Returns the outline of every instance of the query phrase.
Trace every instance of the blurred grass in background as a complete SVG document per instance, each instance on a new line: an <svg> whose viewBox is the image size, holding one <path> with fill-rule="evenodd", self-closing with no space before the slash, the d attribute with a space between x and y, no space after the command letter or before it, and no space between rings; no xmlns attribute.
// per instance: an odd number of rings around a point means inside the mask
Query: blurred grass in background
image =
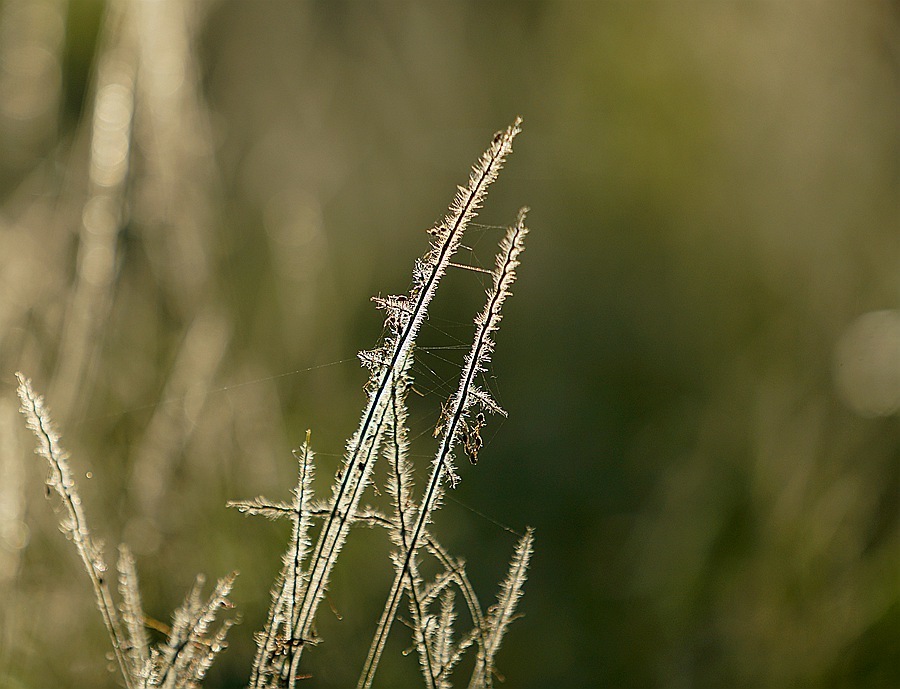
<svg viewBox="0 0 900 689"><path fill-rule="evenodd" d="M288 495L294 469L290 451L311 427L324 485L356 421L365 379L354 354L378 338L381 322L368 297L405 289L412 260L426 247L425 233L494 131L523 114L526 129L479 222L505 225L522 203L532 206L530 246L499 339L493 370L509 420L490 424L478 468L468 468L435 528L466 559L481 596L491 597L516 539L496 523L537 528L537 551L522 610L498 658L509 687L900 687L900 166L900 6L889 0L645 2L233 2L6 0L0 4L0 557L0 688L109 686L105 635L72 548L61 538L15 401L13 371L21 368L47 396L74 460L93 529L110 544L126 539L136 552L148 613L166 620L199 570L213 578L240 569L235 599L244 617L205 686L242 687L287 532L224 510L226 499ZM391 577L383 535L363 531L353 538L329 596L342 618L321 616L322 645L309 654L312 687L354 683ZM438 302L428 332L434 347L466 340L480 285L461 271ZM455 366L423 352L418 430L428 437ZM415 686L415 664L398 638L381 678L385 686ZM491 260L477 250L485 226L471 236L471 264Z"/></svg>

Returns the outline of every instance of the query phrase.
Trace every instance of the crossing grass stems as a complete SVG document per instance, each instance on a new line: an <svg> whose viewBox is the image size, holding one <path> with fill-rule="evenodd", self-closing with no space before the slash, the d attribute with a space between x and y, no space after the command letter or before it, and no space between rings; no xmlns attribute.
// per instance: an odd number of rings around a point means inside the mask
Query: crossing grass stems
<svg viewBox="0 0 900 689"><path fill-rule="evenodd" d="M464 232L477 213L510 152L522 125L518 117L512 125L496 134L439 223L429 230L430 244L424 255L415 261L411 288L407 294L374 297L375 306L385 312L385 333L375 348L360 352L359 359L369 373L366 404L327 497L314 496L314 454L308 438L297 452L298 478L289 501L277 502L261 497L228 503L243 513L291 521L291 535L272 594L266 625L256 636L257 649L248 684L252 689L292 689L306 676L300 666L304 652L321 641L315 633L315 620L336 563L353 525L375 526L388 531L395 574L358 680L358 689L371 688L392 626L406 603L423 681L427 689L449 689L458 678L458 664L467 651L475 654L469 689L491 688L495 675L495 658L521 597L532 552L534 532L529 527L519 539L495 603L483 608L467 575L464 560L448 552L430 528L448 486L455 487L460 480L455 464L458 446L474 464L481 446L480 433L488 415L507 414L478 382L489 363L505 300L510 296L527 232L524 207L500 241L484 306L474 319L475 333L454 393L443 403L435 434L437 443L426 484L420 491L414 486L406 398L412 386L416 341L432 300L460 245ZM25 376L17 374L22 413L37 439L37 453L49 463L48 493L54 490L63 503L62 529L74 543L86 570L113 648L115 660L127 689L196 687L202 682L236 618L219 619L222 610L232 607L228 597L237 573L221 578L207 599L202 598L203 579L201 575L175 614L166 641L150 646L133 557L126 545L120 545L116 579L120 601L116 604L104 555L92 536L67 456L46 406ZM379 459L387 465L385 489L390 505L384 510L360 506L361 497L373 483L373 468ZM422 574L425 557L431 560L432 577ZM316 521L321 525L314 543L309 535ZM460 611L469 617L463 624Z"/></svg>

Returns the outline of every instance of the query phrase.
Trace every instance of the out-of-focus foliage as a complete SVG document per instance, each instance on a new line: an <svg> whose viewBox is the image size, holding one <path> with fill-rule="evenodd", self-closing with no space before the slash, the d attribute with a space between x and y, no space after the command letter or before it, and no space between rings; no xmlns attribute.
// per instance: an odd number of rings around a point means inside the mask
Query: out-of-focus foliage
<svg viewBox="0 0 900 689"><path fill-rule="evenodd" d="M0 523L0 687L114 686L91 593L43 495L41 470L16 411L13 370L24 370L46 394L70 449L96 536L129 542L139 565L147 612L173 610L198 570L212 577L242 571L232 597L244 616L205 685L235 688L245 682L286 530L249 522L223 508L228 499L289 489L294 468L290 453L311 426L323 472L333 471L364 395L355 351L376 341L381 321L368 299L379 290L396 293L430 226L486 137L521 113L526 131L479 222L501 224L523 198L532 206L529 255L493 361L508 419L495 431L445 508L444 539L467 554L474 585L491 592L515 537L496 524L534 525L539 544L519 622L506 639L497 665L510 687L897 687L900 622L900 176L900 10L889 0L801 2L382 2L5 0L0 8ZM381 534L361 533L346 546L351 566L333 580L323 645L309 654L314 686L345 686L356 678L391 576ZM478 275L458 271L428 323L435 346L467 341ZM419 390L434 401L459 369L434 357L432 387ZM413 682L416 662L387 664L382 669L385 685ZM434 421L412 408L413 431L430 435ZM470 263L488 262L474 237Z"/></svg>

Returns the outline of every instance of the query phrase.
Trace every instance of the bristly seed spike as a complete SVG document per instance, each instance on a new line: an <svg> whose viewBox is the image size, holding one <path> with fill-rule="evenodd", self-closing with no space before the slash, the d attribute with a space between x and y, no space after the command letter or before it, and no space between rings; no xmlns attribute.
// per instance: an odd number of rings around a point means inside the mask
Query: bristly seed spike
<svg viewBox="0 0 900 689"><path fill-rule="evenodd" d="M459 480L453 461L453 448L460 440L473 463L477 462L477 454L482 445L479 422L483 423L484 417L476 415L472 427L467 420L474 399L470 392L476 389L475 376L484 370L493 349L492 333L498 329L501 318L501 307L510 293L528 230L525 225L526 209L521 209L514 226L510 227L500 244L495 263L492 286L488 291L485 307L475 318L476 330L471 349L465 360L457 391L444 407L436 432L440 437L440 444L432 464L432 473L416 513L416 518L400 552L401 557L394 557L396 573L358 684L358 689L370 689L392 622L396 618L401 596L408 593L414 620L425 619L416 615L417 587L417 552L425 537L425 527L442 499L445 481L455 488ZM440 685L435 657L431 651L426 630L420 627L417 632L416 641L426 685L430 689L437 689Z"/></svg>

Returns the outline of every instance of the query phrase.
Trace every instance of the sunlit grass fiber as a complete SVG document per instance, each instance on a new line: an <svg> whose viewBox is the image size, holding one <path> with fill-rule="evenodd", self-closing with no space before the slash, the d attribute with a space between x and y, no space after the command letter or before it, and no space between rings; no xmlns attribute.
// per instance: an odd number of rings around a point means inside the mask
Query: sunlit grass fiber
<svg viewBox="0 0 900 689"><path fill-rule="evenodd" d="M306 675L301 662L305 650L323 641L316 633L315 621L341 551L354 525L376 526L388 530L395 575L357 682L359 689L371 687L388 638L405 600L424 685L430 689L448 689L459 679L458 664L467 651L476 657L467 685L473 689L492 686L496 655L521 596L532 551L533 535L529 528L519 540L495 604L484 610L466 573L464 562L444 548L429 528L448 486L455 487L460 479L455 466L457 447L475 464L482 446L481 432L489 415L506 414L479 380L490 361L503 304L509 296L524 245L526 209L522 209L500 240L483 309L474 318L475 332L455 389L444 403L434 434L436 445L426 485L419 491L413 484L406 402L411 385L416 338L428 315L429 306L466 232L511 150L522 120L497 133L455 196L446 215L429 231L431 245L415 263L409 293L372 297L376 306L385 312L384 334L377 346L358 355L369 374L366 403L358 427L348 441L342 466L337 471L328 497L314 496L314 457L308 431L305 445L295 452L299 476L290 502L274 502L262 497L229 503L244 513L291 520L291 535L272 593L266 626L256 635L257 647L248 685L254 689L294 688ZM229 617L215 625L221 609L233 607L228 599L236 573L219 580L208 600L201 599L202 576L174 615L165 642L151 647L145 627L152 623L143 613L134 558L125 544L119 548L118 577L119 604L114 599L102 550L92 536L67 456L44 402L24 375L18 374L21 410L38 441L37 453L47 461L51 472L46 485L63 500L62 529L74 543L87 572L112 645L117 666L127 688L199 686L217 654L226 647L225 638L236 618ZM390 498L387 510L359 506L368 488L376 490L373 471L377 461L387 465L384 493ZM438 574L424 575L419 564L428 557ZM317 522L321 525L314 540L310 532Z"/></svg>

